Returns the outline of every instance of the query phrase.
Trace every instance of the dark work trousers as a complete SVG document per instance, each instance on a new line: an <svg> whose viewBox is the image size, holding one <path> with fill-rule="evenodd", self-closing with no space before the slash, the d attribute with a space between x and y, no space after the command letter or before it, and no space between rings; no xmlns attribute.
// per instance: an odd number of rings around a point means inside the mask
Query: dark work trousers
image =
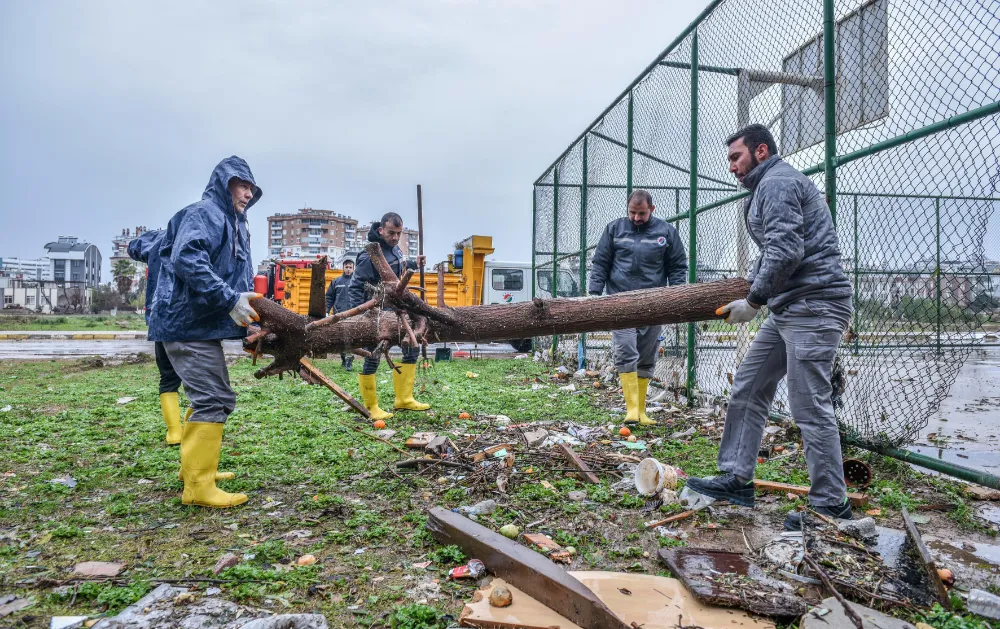
<svg viewBox="0 0 1000 629"><path fill-rule="evenodd" d="M376 373L380 362L380 356L374 355L364 359L362 371L362 375L371 375ZM403 364L416 364L418 358L420 354L420 347L411 348L407 346L402 346L402 352L403 356L402 361ZM368 351L373 352L375 347L367 347Z"/></svg>
<svg viewBox="0 0 1000 629"><path fill-rule="evenodd" d="M160 375L159 390L159 394L178 392L182 382L170 361L162 342L154 342L154 349L155 361Z"/></svg>
<svg viewBox="0 0 1000 629"><path fill-rule="evenodd" d="M186 394L194 411L188 422L225 423L226 419L235 410L236 395L231 387L222 344L220 340L198 341L164 342L164 348L184 384Z"/></svg>

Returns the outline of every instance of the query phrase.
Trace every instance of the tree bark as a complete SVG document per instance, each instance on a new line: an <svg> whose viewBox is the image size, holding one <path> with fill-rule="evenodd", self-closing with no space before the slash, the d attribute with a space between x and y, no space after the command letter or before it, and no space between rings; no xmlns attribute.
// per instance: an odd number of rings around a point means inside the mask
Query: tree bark
<svg viewBox="0 0 1000 629"><path fill-rule="evenodd" d="M357 315L342 319L335 317L312 321L264 298L252 300L251 304L260 316L260 329L247 337L246 349L274 356L274 361L254 374L259 378L288 371L298 372L301 357L376 347L377 352L386 352L390 346L443 342L489 342L557 334L568 334L718 319L715 311L719 306L747 296L750 284L741 277L698 284L640 290L599 297L536 299L530 302L451 308L432 307L407 289L408 273L400 280L392 273L377 244L371 243L367 249L382 279L374 298L377 305Z"/></svg>
<svg viewBox="0 0 1000 629"><path fill-rule="evenodd" d="M326 280L326 271L328 267L327 257L324 256L314 261L311 266L310 287L310 296L308 310L308 316L312 318L321 318L326 316L325 294L327 289Z"/></svg>

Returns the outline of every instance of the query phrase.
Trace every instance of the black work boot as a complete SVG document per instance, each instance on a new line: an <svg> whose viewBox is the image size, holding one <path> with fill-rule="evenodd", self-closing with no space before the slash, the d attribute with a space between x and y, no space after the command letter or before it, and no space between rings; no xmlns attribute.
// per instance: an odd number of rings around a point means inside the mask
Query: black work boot
<svg viewBox="0 0 1000 629"><path fill-rule="evenodd" d="M718 476L702 478L691 477L687 479L686 486L692 490L709 497L739 505L753 507L755 503L754 485L752 481L743 481L731 473L727 472Z"/></svg>
<svg viewBox="0 0 1000 629"><path fill-rule="evenodd" d="M849 520L853 519L853 513L849 500L845 497L843 505L837 506L810 506L809 508L819 514L838 520ZM800 531L802 527L803 512L792 512L787 515L784 524L785 530L792 531Z"/></svg>
<svg viewBox="0 0 1000 629"><path fill-rule="evenodd" d="M353 359L354 359L353 355L349 355L344 358L342 362L342 367L347 371L352 371L353 363Z"/></svg>

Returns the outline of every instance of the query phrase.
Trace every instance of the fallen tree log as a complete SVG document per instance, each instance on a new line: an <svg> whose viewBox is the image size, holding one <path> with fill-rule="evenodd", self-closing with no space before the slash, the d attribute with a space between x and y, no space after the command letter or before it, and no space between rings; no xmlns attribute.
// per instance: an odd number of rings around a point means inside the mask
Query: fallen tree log
<svg viewBox="0 0 1000 629"><path fill-rule="evenodd" d="M559 334L569 334L720 319L714 312L719 306L747 296L750 284L740 277L705 283L633 291L598 297L535 299L529 302L452 308L431 306L408 290L409 272L398 279L386 263L378 245L372 242L367 249L382 279L372 300L356 309L359 313L346 318L335 316L317 320L296 314L267 299L259 298L250 302L260 317L259 329L255 327L244 343L248 351L274 356L273 362L255 373L258 378L290 371L297 372L302 357L373 347L388 356L388 347L441 342L487 342Z"/></svg>

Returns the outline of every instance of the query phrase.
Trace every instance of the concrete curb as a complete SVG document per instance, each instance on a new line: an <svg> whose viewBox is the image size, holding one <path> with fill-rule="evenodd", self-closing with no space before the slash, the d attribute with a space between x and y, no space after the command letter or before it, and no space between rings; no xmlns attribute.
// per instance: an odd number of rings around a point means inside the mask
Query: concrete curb
<svg viewBox="0 0 1000 629"><path fill-rule="evenodd" d="M89 332L67 331L16 331L8 332L0 331L0 341L23 340L146 340L147 332L132 331L128 332Z"/></svg>

